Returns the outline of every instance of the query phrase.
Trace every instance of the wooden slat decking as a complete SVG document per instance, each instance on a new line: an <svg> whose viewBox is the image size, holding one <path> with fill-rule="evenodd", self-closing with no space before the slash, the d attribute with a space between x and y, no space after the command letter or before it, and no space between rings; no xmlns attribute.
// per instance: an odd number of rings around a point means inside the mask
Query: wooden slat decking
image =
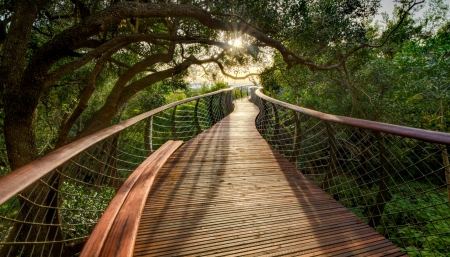
<svg viewBox="0 0 450 257"><path fill-rule="evenodd" d="M258 112L257 107L247 101L237 101L235 111L222 121L179 148L160 171L147 200L138 233L135 249L135 256L385 256L400 256L405 255L400 250L307 179L291 164L268 145L255 128L254 121Z"/></svg>

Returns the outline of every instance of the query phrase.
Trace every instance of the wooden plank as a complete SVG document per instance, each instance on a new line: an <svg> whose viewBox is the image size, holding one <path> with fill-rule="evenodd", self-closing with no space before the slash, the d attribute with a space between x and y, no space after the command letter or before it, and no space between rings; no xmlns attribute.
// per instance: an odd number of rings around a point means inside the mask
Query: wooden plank
<svg viewBox="0 0 450 257"><path fill-rule="evenodd" d="M254 126L257 110L252 103L238 101L235 107L235 112L184 145L173 154L161 170L148 197L142 217L137 237L134 256L281 256L352 255L376 255L384 252L391 254L403 254L400 250L318 187L314 182L310 181L290 163L264 141Z"/></svg>
<svg viewBox="0 0 450 257"><path fill-rule="evenodd" d="M89 257L87 256L128 256L132 255L134 245L134 241L143 207L147 196L153 181L156 175L168 158L182 143L182 141L174 141L170 140L163 145L143 162L130 176L119 190L116 195L108 206L85 245L80 256ZM113 248L115 253L108 255ZM124 252L128 252L128 255L123 255ZM119 253L122 255L115 255Z"/></svg>

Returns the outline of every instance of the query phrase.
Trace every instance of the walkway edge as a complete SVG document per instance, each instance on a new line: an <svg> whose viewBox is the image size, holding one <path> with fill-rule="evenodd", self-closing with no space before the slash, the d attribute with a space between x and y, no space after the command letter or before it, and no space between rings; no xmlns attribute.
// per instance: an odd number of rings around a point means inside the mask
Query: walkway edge
<svg viewBox="0 0 450 257"><path fill-rule="evenodd" d="M175 141L169 140L142 163L125 182L111 202L108 206L85 245L80 256L84 257L99 256L132 256L134 248L137 231L139 225L142 212L149 192L155 178L161 168L172 154L183 144L183 141Z"/></svg>

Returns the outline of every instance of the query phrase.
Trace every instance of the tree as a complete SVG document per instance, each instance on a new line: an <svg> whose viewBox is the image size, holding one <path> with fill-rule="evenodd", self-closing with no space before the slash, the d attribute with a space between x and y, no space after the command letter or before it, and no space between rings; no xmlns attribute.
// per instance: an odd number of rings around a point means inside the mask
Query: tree
<svg viewBox="0 0 450 257"><path fill-rule="evenodd" d="M399 83L401 88L408 88L408 90L402 90L401 94L405 101L406 105L402 106L408 110L403 112L407 114L405 118L418 127L440 131L448 132L450 127L450 123L448 106L450 105L450 89L448 68L450 65L450 36L449 25L447 22L436 35L423 40L415 40L405 43L400 54L396 55L395 59L399 73L403 74L400 78ZM450 185L450 164L448 156L447 147L442 144L442 161L445 168L445 175L446 183ZM450 188L446 191L450 202ZM406 83L409 87L404 87Z"/></svg>

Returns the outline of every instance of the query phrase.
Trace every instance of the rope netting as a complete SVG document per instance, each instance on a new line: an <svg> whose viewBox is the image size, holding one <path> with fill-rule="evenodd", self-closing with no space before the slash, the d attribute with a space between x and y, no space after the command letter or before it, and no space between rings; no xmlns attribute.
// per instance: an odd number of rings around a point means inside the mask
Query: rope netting
<svg viewBox="0 0 450 257"><path fill-rule="evenodd" d="M277 101L262 94L260 90L252 88L251 99L261 109L256 121L257 128L266 140L278 151L292 162L309 178L335 199L404 251L411 256L450 256L450 181L449 150L450 134L436 132L444 143L437 141L433 142L419 139L421 134L433 132L385 124L381 125L395 131L414 130L418 137L414 138L389 133L384 129L370 129L372 125L377 123L330 115L326 118L324 114ZM350 126L346 120L356 121L363 126Z"/></svg>
<svg viewBox="0 0 450 257"><path fill-rule="evenodd" d="M168 140L189 140L216 123L233 111L233 100L247 91L240 87L232 91L227 89L173 103L138 116L123 123L135 122L134 124L91 145L87 144L83 151L68 157L63 164L50 171L16 195L0 205L0 256L73 256L80 252L85 242L107 206L127 177L151 154ZM59 151L71 151L70 147Z"/></svg>

